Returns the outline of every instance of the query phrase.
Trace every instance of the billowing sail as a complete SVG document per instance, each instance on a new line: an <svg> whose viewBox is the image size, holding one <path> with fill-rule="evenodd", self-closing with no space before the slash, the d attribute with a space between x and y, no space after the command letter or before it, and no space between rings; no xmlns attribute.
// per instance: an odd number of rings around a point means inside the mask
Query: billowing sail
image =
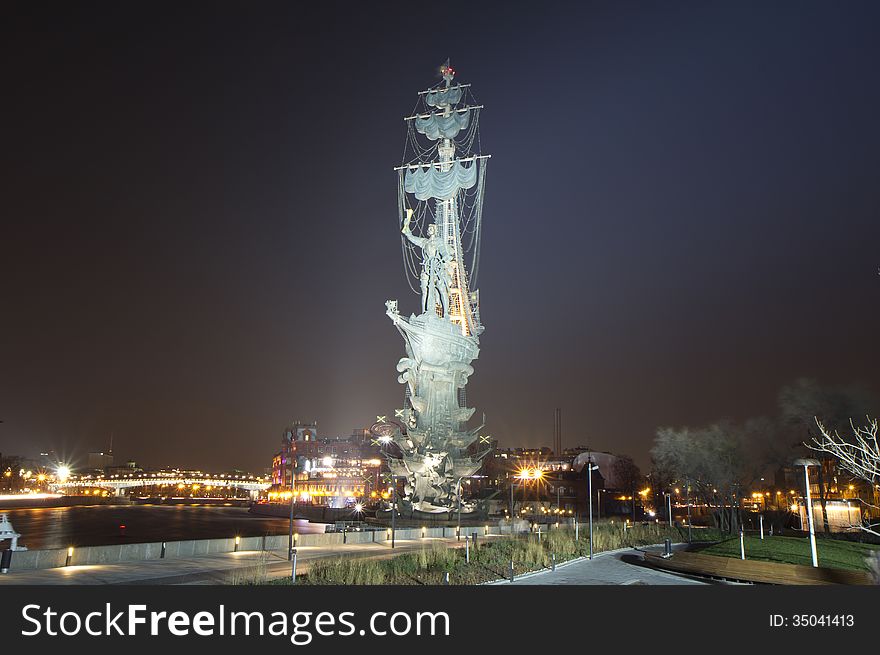
<svg viewBox="0 0 880 655"><path fill-rule="evenodd" d="M447 116L433 114L425 118L419 117L415 119L415 126L417 131L433 141L441 137L450 139L455 138L460 131L466 129L470 122L470 111L462 112L456 111Z"/></svg>
<svg viewBox="0 0 880 655"><path fill-rule="evenodd" d="M451 88L428 92L425 100L427 105L435 107L443 107L457 104L460 100L462 96L462 87L453 87Z"/></svg>
<svg viewBox="0 0 880 655"><path fill-rule="evenodd" d="M433 198L444 200L451 198L461 189L470 189L477 183L477 162L471 162L469 166L465 166L460 162L456 161L450 165L449 171L442 171L435 167L407 169L405 174L404 185L404 190L415 195L417 199L423 201Z"/></svg>

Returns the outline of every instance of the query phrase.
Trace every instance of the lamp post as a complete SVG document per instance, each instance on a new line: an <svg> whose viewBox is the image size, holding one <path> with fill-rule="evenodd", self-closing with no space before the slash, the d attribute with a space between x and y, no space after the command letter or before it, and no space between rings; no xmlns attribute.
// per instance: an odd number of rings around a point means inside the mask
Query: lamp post
<svg viewBox="0 0 880 655"><path fill-rule="evenodd" d="M511 533L512 533L514 517L514 488L515 484L513 481L513 477L511 474L509 479L510 487L510 511L511 529Z"/></svg>
<svg viewBox="0 0 880 655"><path fill-rule="evenodd" d="M591 455L588 458L588 463L587 467L588 471L588 496L589 500L588 504L589 518L589 559L593 559L593 527L592 504L592 472L599 469L598 465L594 465Z"/></svg>
<svg viewBox="0 0 880 655"><path fill-rule="evenodd" d="M690 491L690 484L689 479L686 479L686 495L687 511L688 533L688 543L691 543L692 539L691 516Z"/></svg>
<svg viewBox="0 0 880 655"><path fill-rule="evenodd" d="M458 503L457 522L457 540L460 541L461 525L461 514L462 506L461 489L462 477L459 477L457 485L457 499Z"/></svg>
<svg viewBox="0 0 880 655"><path fill-rule="evenodd" d="M668 521L670 528L673 525L672 514L671 493L663 492L663 495L666 496L667 501L667 505Z"/></svg>
<svg viewBox="0 0 880 655"><path fill-rule="evenodd" d="M399 478L406 478L406 476L390 474L391 484L391 514L392 522L391 545L391 549L395 548L396 526L396 506L397 502L396 479Z"/></svg>
<svg viewBox="0 0 880 655"><path fill-rule="evenodd" d="M533 524L536 525L538 524L538 512L539 490L536 482L534 486L535 496L535 501L533 511ZM534 475L536 480L536 474L532 474Z"/></svg>
<svg viewBox="0 0 880 655"><path fill-rule="evenodd" d="M291 434L288 453L290 461L291 481L291 492L289 512L289 537L288 560L292 561L293 557L294 513L295 483L295 461L293 457L293 434Z"/></svg>
<svg viewBox="0 0 880 655"><path fill-rule="evenodd" d="M807 459L801 458L795 460L794 464L798 466L803 466L805 475L806 499L806 511L808 519L810 538L812 565L814 567L818 567L817 551L813 515L813 510L811 498L808 466L818 466L819 462L815 459Z"/></svg>
<svg viewBox="0 0 880 655"><path fill-rule="evenodd" d="M536 468L524 468L519 470L515 477L520 480L519 486L523 489L522 499L524 506L526 497L526 482L532 479L535 483L535 506L533 514L533 524L537 524L538 482L543 479L544 475L542 471ZM511 477L510 486L511 520L513 520L513 515L514 501L513 490L516 485ZM469 477L486 477L484 476L466 476Z"/></svg>
<svg viewBox="0 0 880 655"><path fill-rule="evenodd" d="M391 474L390 476L392 489L391 492L391 513L392 521L391 548L395 548L396 526L396 509L397 499L396 484L395 480L399 478L407 479L407 475L395 475Z"/></svg>
<svg viewBox="0 0 880 655"><path fill-rule="evenodd" d="M511 533L512 535L514 516L514 488L518 486L523 489L522 498L523 509L525 507L526 495L526 488L525 483L527 472L525 473L521 473L517 476L522 481L519 483L514 482L512 477L510 483L510 501L511 507L510 511L511 523Z"/></svg>
<svg viewBox="0 0 880 655"><path fill-rule="evenodd" d="M483 478L487 476L479 475L469 475L459 477L457 484L458 513L457 520L457 540L460 541L461 523L462 500L461 495L461 487L462 479L467 478Z"/></svg>

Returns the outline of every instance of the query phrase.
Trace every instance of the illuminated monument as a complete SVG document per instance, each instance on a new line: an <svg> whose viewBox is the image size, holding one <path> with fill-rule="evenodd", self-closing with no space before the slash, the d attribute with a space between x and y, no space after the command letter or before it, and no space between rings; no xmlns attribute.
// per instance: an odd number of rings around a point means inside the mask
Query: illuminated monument
<svg viewBox="0 0 880 655"><path fill-rule="evenodd" d="M483 332L479 312L479 295L475 287L478 272L485 174L488 155L480 154L479 123L480 106L473 101L469 84L453 83L455 72L448 62L440 69L443 79L437 86L421 92L415 114L406 118L407 140L403 163L399 168L398 202L403 259L412 290L420 296L419 314L401 315L396 301L386 301L387 314L404 338L406 355L397 363L398 381L405 385L404 407L394 412L401 425L386 431L382 440L392 475L405 479L405 492L398 505L402 517L444 519L459 511L460 482L480 469L481 461L492 449L487 438L480 434L483 425L471 430L466 425L476 410L466 407L465 387L479 353L479 335ZM473 516L483 511L474 503L461 503L461 513Z"/></svg>

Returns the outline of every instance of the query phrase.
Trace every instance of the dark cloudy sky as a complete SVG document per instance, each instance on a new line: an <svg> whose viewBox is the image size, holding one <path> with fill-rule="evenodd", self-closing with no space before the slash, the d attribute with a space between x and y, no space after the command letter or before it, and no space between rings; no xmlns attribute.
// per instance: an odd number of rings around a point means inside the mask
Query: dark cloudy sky
<svg viewBox="0 0 880 655"><path fill-rule="evenodd" d="M316 419L325 434L346 434L399 406L403 394L394 369L404 347L384 313L384 300L398 297L404 312L417 308L400 263L394 166L401 160L405 116L447 55L482 104L482 149L493 154L487 180L480 287L485 333L468 396L504 446L551 444L554 406L563 408L564 442L632 454L644 465L656 426L770 414L780 386L800 376L878 387L880 300L880 163L879 6L869 2L648 2L447 3L75 3L7 5L0 29L2 191L0 204L0 452L28 454L51 447L72 458L106 446L112 432L117 455L146 464L259 470L269 464L283 426L292 419Z"/></svg>

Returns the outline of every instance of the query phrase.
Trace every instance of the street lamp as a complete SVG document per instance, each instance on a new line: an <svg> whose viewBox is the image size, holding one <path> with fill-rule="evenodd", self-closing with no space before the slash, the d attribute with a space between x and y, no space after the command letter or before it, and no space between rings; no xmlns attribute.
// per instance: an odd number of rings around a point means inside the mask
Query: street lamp
<svg viewBox="0 0 880 655"><path fill-rule="evenodd" d="M686 478L686 497L687 511L688 533L688 543L692 542L691 512L690 487L690 480Z"/></svg>
<svg viewBox="0 0 880 655"><path fill-rule="evenodd" d="M818 567L817 551L813 515L813 510L811 498L809 476L808 470L809 466L819 466L818 460L809 458L799 458L794 461L795 466L804 466L806 494L806 511L808 519L810 538L812 565L814 567Z"/></svg>
<svg viewBox="0 0 880 655"><path fill-rule="evenodd" d="M293 435L291 435L289 444L288 457L290 460L291 484L291 491L289 511L289 539L288 560L292 561L293 557L294 539L294 507L295 485L295 460L293 456Z"/></svg>
<svg viewBox="0 0 880 655"><path fill-rule="evenodd" d="M392 489L391 502L392 521L391 548L395 548L396 524L396 508L397 496L395 479L400 478L406 479L407 475L394 475L390 475Z"/></svg>
<svg viewBox="0 0 880 655"><path fill-rule="evenodd" d="M666 496L667 501L667 505L668 519L669 525L671 528L673 524L672 517L671 493L663 492L663 495Z"/></svg>
<svg viewBox="0 0 880 655"><path fill-rule="evenodd" d="M511 533L512 533L514 517L514 490L515 484L513 481L513 476L510 476L509 482L510 486L510 511L511 529Z"/></svg>
<svg viewBox="0 0 880 655"><path fill-rule="evenodd" d="M537 482L543 478L543 471L530 466L530 468L524 468L519 470L515 477L521 481L519 485L523 490L523 503L525 506L526 495L525 491L526 487L526 482L533 479L536 483L535 507L533 513L533 522L537 523L537 503L538 499L537 492ZM515 484L511 478L510 485L511 520L512 519L514 503L513 498L513 491Z"/></svg>
<svg viewBox="0 0 880 655"><path fill-rule="evenodd" d="M525 506L526 497L525 490L525 483L528 478L528 471L521 471L518 475L510 477L510 508L511 530L512 535L514 516L514 488L518 486L523 489L522 499L523 509ZM512 481L514 477L518 478L523 481L519 483ZM525 513L525 509L520 510Z"/></svg>
<svg viewBox="0 0 880 655"><path fill-rule="evenodd" d="M592 504L592 472L599 469L598 465L594 465L591 455L588 458L587 468L588 472L588 490L589 506L588 504L589 512L589 559L593 559L593 527Z"/></svg>
<svg viewBox="0 0 880 655"><path fill-rule="evenodd" d="M483 475L469 475L459 477L457 484L458 513L457 530L457 540L460 541L461 523L462 500L461 495L461 487L462 479L467 478L483 478L488 477Z"/></svg>

